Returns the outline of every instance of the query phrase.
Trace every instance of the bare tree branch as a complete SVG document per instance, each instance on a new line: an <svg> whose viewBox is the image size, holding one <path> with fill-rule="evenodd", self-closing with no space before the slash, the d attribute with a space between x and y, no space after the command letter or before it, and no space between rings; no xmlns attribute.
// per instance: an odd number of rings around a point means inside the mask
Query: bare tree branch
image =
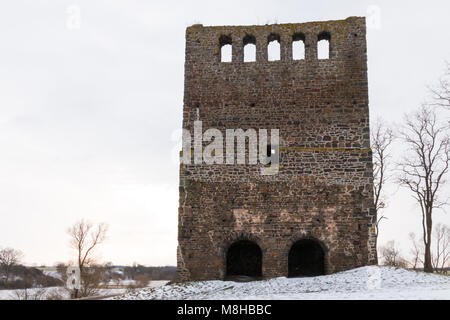
<svg viewBox="0 0 450 320"><path fill-rule="evenodd" d="M450 260L450 228L447 226L440 223L435 226L434 239L435 237L435 249L432 253L432 262L435 272L444 272L445 268L449 266Z"/></svg>
<svg viewBox="0 0 450 320"><path fill-rule="evenodd" d="M18 250L11 248L5 248L1 250L0 251L0 271L4 276L4 280L5 284L7 284L9 280L11 273L11 271L14 266L19 264L23 256L22 252Z"/></svg>
<svg viewBox="0 0 450 320"><path fill-rule="evenodd" d="M68 229L68 233L70 237L70 246L76 251L77 259L77 266L79 267L81 276L81 286L82 284L81 293L79 290L75 289L72 295L75 299L81 296L87 296L91 294L94 289L93 283L94 278L99 279L100 271L98 264L96 264L95 258L93 255L95 249L105 240L108 228L107 224L101 223L96 226L94 226L89 222L81 220Z"/></svg>
<svg viewBox="0 0 450 320"><path fill-rule="evenodd" d="M398 249L394 240L390 240L392 241L387 242L385 246L381 247L381 255L383 259L383 264L388 266L392 266L400 268L406 268L407 266L407 260L402 257L399 249Z"/></svg>
<svg viewBox="0 0 450 320"><path fill-rule="evenodd" d="M416 240L416 236L412 231L409 235L410 240L413 244L413 248L411 250L411 254L413 255L411 264L413 269L415 270L417 269L419 264L423 265L423 260L421 257L423 256L423 252L424 252L423 248L424 247L419 244L421 243Z"/></svg>
<svg viewBox="0 0 450 320"><path fill-rule="evenodd" d="M420 205L422 216L422 222L423 240L425 249L424 258L424 270L427 272L432 272L433 268L431 256L431 242L433 210L437 208L441 208L448 203L448 199L441 200L442 191L442 187L445 183L444 177L448 172L450 160L450 146L449 125L437 120L436 111L424 104L418 111L411 115L406 117L406 124L401 133L401 137L407 148L406 152L399 166L401 172L398 178L398 182L402 185L410 189L414 198Z"/></svg>
<svg viewBox="0 0 450 320"><path fill-rule="evenodd" d="M389 163L391 156L389 152L389 148L394 140L394 135L392 131L381 118L377 120L372 131L372 135L371 139L372 143L373 161L373 179L374 205L376 212L377 220L375 224L375 242L377 243L379 232L379 228L380 222L384 219L388 219L383 215L381 214L381 210L386 207L386 199L384 196L384 187L389 177L388 173L389 167Z"/></svg>
<svg viewBox="0 0 450 320"><path fill-rule="evenodd" d="M450 64L448 61L446 64L446 70L444 74L438 81L436 85L432 87L429 87L433 101L432 105L439 106L450 109Z"/></svg>

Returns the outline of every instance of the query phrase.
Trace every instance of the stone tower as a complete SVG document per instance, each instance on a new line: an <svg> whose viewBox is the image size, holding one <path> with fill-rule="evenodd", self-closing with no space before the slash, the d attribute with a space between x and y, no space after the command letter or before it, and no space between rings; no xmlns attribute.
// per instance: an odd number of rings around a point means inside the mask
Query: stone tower
<svg viewBox="0 0 450 320"><path fill-rule="evenodd" d="M279 170L277 174L262 175L260 170L265 164L181 164L180 169L178 245L177 255L178 281L223 279L228 276L243 275L263 278L325 274L376 263L375 232L374 227L376 219L373 203L372 154L370 144L365 17L351 17L344 20L256 26L230 26L208 27L194 25L186 29L186 37L183 127L194 135L194 121L201 120L203 129L215 128L225 133L226 129L279 129ZM273 41L279 44L279 60L268 61L268 44ZM250 44L256 47L255 62L244 62L244 46ZM318 43L322 40L328 42L328 58L318 59ZM232 62L222 62L222 46L232 45ZM293 59L293 43L304 45L304 57Z"/></svg>

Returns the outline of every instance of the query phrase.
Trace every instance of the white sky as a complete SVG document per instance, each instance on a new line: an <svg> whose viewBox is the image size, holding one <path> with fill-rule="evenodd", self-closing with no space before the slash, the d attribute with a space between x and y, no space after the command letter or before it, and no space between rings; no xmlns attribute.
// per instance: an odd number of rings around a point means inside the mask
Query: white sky
<svg viewBox="0 0 450 320"><path fill-rule="evenodd" d="M446 1L214 1L169 1L103 0L67 1L7 0L0 2L0 247L11 246L24 251L26 263L50 264L70 259L66 228L81 218L110 224L109 239L102 249L102 259L117 264L130 264L134 261L150 265L175 265L176 259L178 193L178 166L173 160L173 151L178 149L172 140L173 134L181 125L182 114L185 27L195 23L210 25L243 25L327 20L366 15L369 5L376 5L380 10L380 27L368 29L368 57L371 118L382 116L393 122L400 122L403 113L413 110L426 96L426 85L432 83L442 74L445 60L450 60L450 43L448 39L450 3ZM408 232L420 232L420 213L406 190L391 187L391 201L386 213L389 219L382 224L380 243L396 238L408 252ZM80 29L70 28L74 12L70 5L80 9ZM437 213L436 219L450 223L450 214Z"/></svg>

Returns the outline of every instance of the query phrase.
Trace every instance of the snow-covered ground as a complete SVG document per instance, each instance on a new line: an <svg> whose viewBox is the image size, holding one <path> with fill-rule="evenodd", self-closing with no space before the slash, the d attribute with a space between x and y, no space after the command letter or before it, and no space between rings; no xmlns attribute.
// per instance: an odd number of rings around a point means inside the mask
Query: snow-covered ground
<svg viewBox="0 0 450 320"><path fill-rule="evenodd" d="M50 296L56 294L60 295L64 298L69 296L68 292L62 287L47 287L45 288L31 288L26 290L27 291L28 299L35 300L35 296L39 296L38 300L45 300ZM0 290L0 300L20 300L24 298L25 294L25 290L20 289L13 290Z"/></svg>
<svg viewBox="0 0 450 320"><path fill-rule="evenodd" d="M58 271L54 270L43 270L42 272L46 275L57 279L62 280L62 276L61 275Z"/></svg>
<svg viewBox="0 0 450 320"><path fill-rule="evenodd" d="M155 288L147 288L110 299L117 299L143 300L150 299L252 299L308 299L312 300L319 299L450 299L450 276L424 273L390 267L369 266L329 275L306 278L288 278L282 277L268 280L240 283L229 281L205 281L168 285Z"/></svg>
<svg viewBox="0 0 450 320"><path fill-rule="evenodd" d="M35 288L27 289L27 292L29 299L34 299L34 296L38 295L40 300L44 300L49 298L51 296L57 294L63 299L70 299L70 294L66 289L62 287L50 287L46 288ZM0 300L16 300L21 298L23 299L24 294L24 290L0 290ZM105 296L125 294L128 290L125 288L113 288L109 289L100 289L98 295L99 296ZM147 288L154 288L159 287L164 285L169 281L165 280L156 280L150 282ZM125 281L125 283L130 284L132 280L130 281Z"/></svg>

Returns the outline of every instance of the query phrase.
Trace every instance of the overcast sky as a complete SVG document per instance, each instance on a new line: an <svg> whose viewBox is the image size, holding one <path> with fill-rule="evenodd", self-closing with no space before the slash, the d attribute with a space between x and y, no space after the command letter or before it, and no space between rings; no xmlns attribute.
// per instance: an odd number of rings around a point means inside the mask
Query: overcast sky
<svg viewBox="0 0 450 320"><path fill-rule="evenodd" d="M50 264L71 258L66 229L78 219L87 218L94 222L107 222L110 226L109 237L102 250L101 260L119 264L176 265L178 190L178 167L172 154L178 149L173 139L182 119L184 48L185 27L197 23L208 25L245 25L339 19L370 14L371 20L368 32L368 57L371 119L381 116L393 122L400 122L403 114L416 108L427 96L426 85L431 84L442 74L445 60L450 60L450 43L448 39L450 2L446 1L213 1L169 1L97 0L73 1L3 0L0 4L0 247L10 246L22 250L27 263ZM396 238L406 253L408 249L408 232L420 232L420 212L407 191L392 186L389 191L392 195L386 213L389 219L382 223L380 243ZM450 223L450 215L438 212L435 219Z"/></svg>

